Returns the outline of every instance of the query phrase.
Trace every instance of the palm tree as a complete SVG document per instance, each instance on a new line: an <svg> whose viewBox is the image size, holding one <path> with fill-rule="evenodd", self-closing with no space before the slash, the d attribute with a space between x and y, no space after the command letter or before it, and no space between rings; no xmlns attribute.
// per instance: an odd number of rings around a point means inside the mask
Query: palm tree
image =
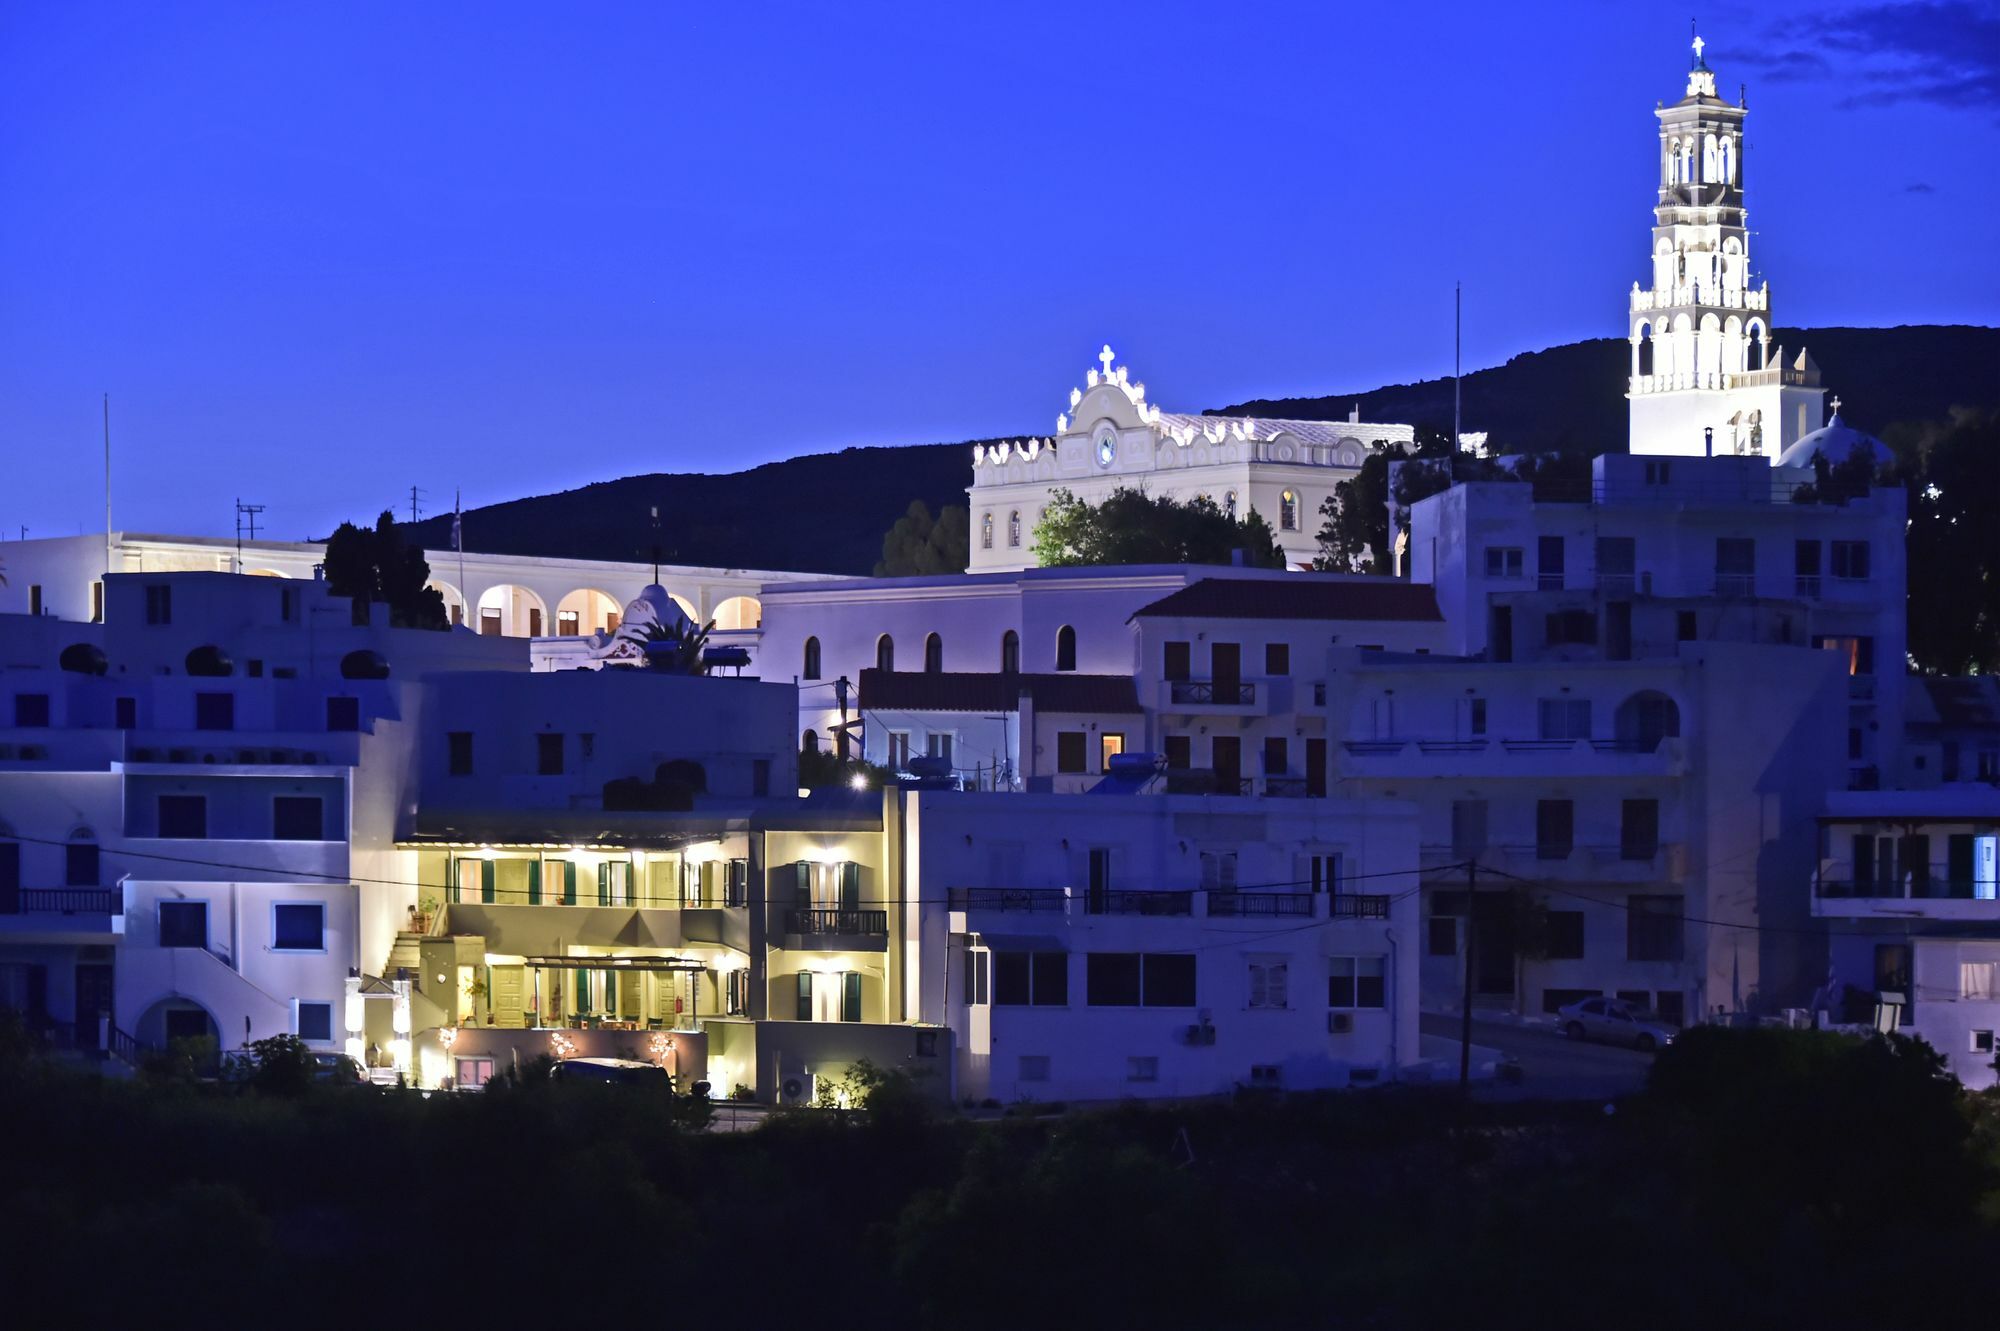
<svg viewBox="0 0 2000 1331"><path fill-rule="evenodd" d="M707 671L703 655L714 620L696 629L691 621L681 620L671 624L654 623L646 626L641 647L649 668L671 674L686 675L702 675Z"/></svg>

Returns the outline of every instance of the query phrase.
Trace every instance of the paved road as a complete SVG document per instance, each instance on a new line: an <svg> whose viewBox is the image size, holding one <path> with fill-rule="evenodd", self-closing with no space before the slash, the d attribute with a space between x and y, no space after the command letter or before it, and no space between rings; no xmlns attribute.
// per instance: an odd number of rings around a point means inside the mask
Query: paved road
<svg viewBox="0 0 2000 1331"><path fill-rule="evenodd" d="M1598 1099L1631 1094L1642 1087L1652 1056L1620 1047L1571 1041L1553 1032L1476 1019L1473 1023L1473 1045L1498 1050L1518 1062L1524 1074L1519 1082L1488 1084L1480 1089L1481 1098L1524 1099ZM1424 1013L1420 1022L1423 1035L1457 1041L1461 1029L1458 1015Z"/></svg>

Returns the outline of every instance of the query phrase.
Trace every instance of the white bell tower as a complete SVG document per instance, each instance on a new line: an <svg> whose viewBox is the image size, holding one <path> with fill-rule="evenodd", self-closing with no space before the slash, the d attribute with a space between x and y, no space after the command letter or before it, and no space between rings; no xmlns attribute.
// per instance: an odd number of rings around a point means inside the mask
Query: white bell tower
<svg viewBox="0 0 2000 1331"><path fill-rule="evenodd" d="M1768 282L1752 286L1743 188L1745 104L1719 98L1697 34L1684 98L1659 108L1659 178L1648 288L1634 282L1627 311L1631 361L1628 391L1631 453L1672 455L1739 454L1776 459L1788 445L1823 424L1818 371L1802 348L1790 365L1772 344Z"/></svg>

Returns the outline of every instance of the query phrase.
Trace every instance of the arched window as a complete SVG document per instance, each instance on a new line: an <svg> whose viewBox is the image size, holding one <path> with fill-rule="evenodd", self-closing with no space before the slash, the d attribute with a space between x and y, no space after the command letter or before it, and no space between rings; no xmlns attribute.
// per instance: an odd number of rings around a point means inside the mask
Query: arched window
<svg viewBox="0 0 2000 1331"><path fill-rule="evenodd" d="M1647 752L1657 749L1662 739L1680 736L1680 719L1678 707L1671 697L1653 690L1645 690L1628 697L1615 711L1614 732L1619 746Z"/></svg>
<svg viewBox="0 0 2000 1331"><path fill-rule="evenodd" d="M1280 512L1280 529L1291 531L1298 529L1298 503L1296 493L1288 489L1281 493Z"/></svg>
<svg viewBox="0 0 2000 1331"><path fill-rule="evenodd" d="M982 515L981 530L981 549L993 549L994 522L992 513L988 511Z"/></svg>
<svg viewBox="0 0 2000 1331"><path fill-rule="evenodd" d="M806 680L819 680L821 676L821 647L817 636L811 636L806 640L803 651L802 678Z"/></svg>
<svg viewBox="0 0 2000 1331"><path fill-rule="evenodd" d="M1000 657L1000 670L1004 673L1018 673L1020 668L1019 636L1014 630L1009 629L1003 634Z"/></svg>
<svg viewBox="0 0 2000 1331"><path fill-rule="evenodd" d="M808 729L803 732L801 743L801 753L818 753L818 737L816 731L812 729Z"/></svg>
<svg viewBox="0 0 2000 1331"><path fill-rule="evenodd" d="M941 636L934 632L926 637L924 652L924 669L926 673L943 673L943 653Z"/></svg>
<svg viewBox="0 0 2000 1331"><path fill-rule="evenodd" d="M894 645L892 637L884 633L878 640L876 656L876 668L886 672L894 672Z"/></svg>
<svg viewBox="0 0 2000 1331"><path fill-rule="evenodd" d="M1076 667L1076 633L1072 626L1065 625L1059 631L1057 637L1055 669L1060 672L1074 671Z"/></svg>
<svg viewBox="0 0 2000 1331"><path fill-rule="evenodd" d="M1022 529L1021 514L1019 510L1015 510L1010 513L1008 521L1007 540L1010 548L1018 548L1021 544Z"/></svg>

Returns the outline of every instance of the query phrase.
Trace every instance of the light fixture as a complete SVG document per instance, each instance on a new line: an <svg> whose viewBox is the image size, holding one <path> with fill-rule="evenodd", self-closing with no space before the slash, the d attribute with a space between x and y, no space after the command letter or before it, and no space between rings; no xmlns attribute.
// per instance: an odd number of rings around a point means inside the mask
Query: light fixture
<svg viewBox="0 0 2000 1331"><path fill-rule="evenodd" d="M856 773L850 780L850 787L856 791L866 791L869 787L867 775L860 773Z"/></svg>
<svg viewBox="0 0 2000 1331"><path fill-rule="evenodd" d="M453 1047L459 1035L458 1028L446 1026L439 1029L438 1036L440 1043L448 1054Z"/></svg>

